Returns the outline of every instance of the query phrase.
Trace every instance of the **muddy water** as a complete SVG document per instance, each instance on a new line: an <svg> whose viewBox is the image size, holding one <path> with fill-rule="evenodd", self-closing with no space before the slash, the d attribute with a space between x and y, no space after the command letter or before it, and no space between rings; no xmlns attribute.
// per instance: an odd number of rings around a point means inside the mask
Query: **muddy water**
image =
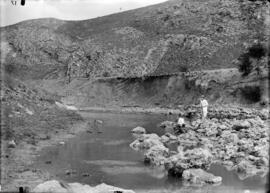
<svg viewBox="0 0 270 193"><path fill-rule="evenodd" d="M128 145L134 140L129 131L136 126L141 126L147 129L148 133L154 132L162 136L162 130L157 127L157 124L164 120L172 120L176 118L172 116L170 117L163 115L127 114L99 113L82 113L83 116L90 121L96 119L102 120L103 124L100 128L101 133L96 130L92 130L92 133L83 133L76 137L68 141L65 145L61 145L45 149L35 164L37 168L45 169L56 176L60 179L70 182L78 182L92 185L96 185L103 182L112 185L124 188L132 189L137 192L153 192L157 193L170 192L244 192L264 192L266 182L266 178L262 178L258 176L248 178L241 181L236 173L228 171L224 167L215 165L211 168L211 172L215 174L223 177L223 181L221 185L217 186L191 187L184 186L180 179L176 179L167 177L166 172L160 168L154 168L144 165L143 160L143 153L132 150ZM51 161L51 164L46 164L45 161ZM67 175L69 172L72 174Z"/></svg>

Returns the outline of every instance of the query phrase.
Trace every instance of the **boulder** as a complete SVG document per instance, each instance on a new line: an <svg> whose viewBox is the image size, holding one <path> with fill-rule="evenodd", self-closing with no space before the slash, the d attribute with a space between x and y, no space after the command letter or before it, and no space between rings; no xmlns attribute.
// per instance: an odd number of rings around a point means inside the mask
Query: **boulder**
<svg viewBox="0 0 270 193"><path fill-rule="evenodd" d="M130 144L131 145L129 146L135 150L141 150L150 149L152 147L157 145L158 146L163 146L163 142L162 144L161 139L158 135L154 134L143 134L143 135Z"/></svg>
<svg viewBox="0 0 270 193"><path fill-rule="evenodd" d="M131 132L135 134L145 134L146 132L145 128L139 126L133 129L132 130Z"/></svg>
<svg viewBox="0 0 270 193"><path fill-rule="evenodd" d="M52 181L43 182L45 183L40 184L33 189L33 192L42 193L51 193L55 192L62 193L67 193L69 192L68 188L64 186L59 182L55 180L50 180Z"/></svg>
<svg viewBox="0 0 270 193"><path fill-rule="evenodd" d="M251 125L249 121L245 120L237 120L232 123L233 124L232 129L236 130L237 131L241 130L242 129L246 129L250 127Z"/></svg>
<svg viewBox="0 0 270 193"><path fill-rule="evenodd" d="M212 184L220 183L222 181L222 177L218 176L216 176L201 169L186 169L188 170L184 170L182 175L183 179L195 184L203 184L207 183Z"/></svg>
<svg viewBox="0 0 270 193"><path fill-rule="evenodd" d="M208 149L200 148L193 148L195 149L191 149L184 152L184 156L185 156L187 161L190 165L190 168L194 167L198 168L209 169L211 164L213 160L213 156L209 150Z"/></svg>
<svg viewBox="0 0 270 193"><path fill-rule="evenodd" d="M105 193L114 192L131 193L135 193L135 192L131 190L127 190L108 185L103 183L94 187L88 186L90 185L85 185L78 183L65 183L54 180L50 180L52 181L47 181L41 184L40 184L33 189L33 192L42 193L56 193L54 192L61 193L71 193L69 192L76 193Z"/></svg>
<svg viewBox="0 0 270 193"><path fill-rule="evenodd" d="M260 117L264 120L265 120L269 119L270 115L269 117L270 113L270 112L268 108L264 108L266 109L262 109L259 114Z"/></svg>
<svg viewBox="0 0 270 193"><path fill-rule="evenodd" d="M168 136L164 135L162 135L161 138L161 142L167 144L165 143L169 143L170 142L170 138Z"/></svg>
<svg viewBox="0 0 270 193"><path fill-rule="evenodd" d="M166 159L169 155L169 149L167 148L163 145L156 145L152 147L144 154L145 158L144 159L145 163L149 163L155 165L164 165Z"/></svg>
<svg viewBox="0 0 270 193"><path fill-rule="evenodd" d="M212 162L213 157L209 150L207 149L200 148L196 148L189 150L183 151L180 147L179 149L179 153L175 155L170 156L165 162L165 167L169 172L169 173L177 176L181 176L183 171L187 169L194 168L196 168L209 169Z"/></svg>
<svg viewBox="0 0 270 193"><path fill-rule="evenodd" d="M251 175L255 175L256 174L258 170L257 170L256 166L252 165L253 164L249 161L244 159L238 163L234 168L237 172L242 173L249 176Z"/></svg>

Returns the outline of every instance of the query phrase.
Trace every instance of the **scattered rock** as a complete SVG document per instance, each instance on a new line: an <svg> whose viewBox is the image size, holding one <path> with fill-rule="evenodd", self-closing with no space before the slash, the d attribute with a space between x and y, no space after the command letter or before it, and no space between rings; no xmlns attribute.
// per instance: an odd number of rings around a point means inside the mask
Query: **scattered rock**
<svg viewBox="0 0 270 193"><path fill-rule="evenodd" d="M159 126L164 129L169 129L170 131L160 137L154 134L144 134L132 143L131 147L138 150L145 150L145 161L155 165L164 165L167 170L169 175L177 176L181 177L184 171L190 169L199 168L203 170L208 170L213 162L217 162L223 165L230 170L234 169L238 172L241 179L255 175L260 172L267 173L269 170L269 130L265 121L262 120L258 111L236 108L230 110L226 109L212 109L211 112L217 112L211 115L211 119L207 119L203 122L199 119L194 121L189 125L187 130L181 134L175 135L176 123L169 121L162 122ZM174 148L170 152L166 149L171 143L177 145L177 153ZM221 180L218 178L210 183L215 183Z"/></svg>

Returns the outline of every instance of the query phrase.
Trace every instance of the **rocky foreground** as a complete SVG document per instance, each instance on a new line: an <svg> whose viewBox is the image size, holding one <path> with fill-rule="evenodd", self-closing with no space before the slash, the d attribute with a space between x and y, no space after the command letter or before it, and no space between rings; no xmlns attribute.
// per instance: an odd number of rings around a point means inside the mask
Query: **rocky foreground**
<svg viewBox="0 0 270 193"><path fill-rule="evenodd" d="M46 192L51 193L57 192L66 193L71 193L69 192L76 193L99 193L112 192L131 193L135 193L135 192L131 190L127 190L119 188L105 184L104 183L96 186L94 187L88 186L90 185L85 185L78 183L65 183L54 180L52 180L43 183L37 186L33 191L38 193L38 192L42 193Z"/></svg>
<svg viewBox="0 0 270 193"><path fill-rule="evenodd" d="M145 162L155 165L164 167L170 175L183 178L185 182L198 185L202 185L206 183L214 184L221 183L222 178L207 172L207 171L213 163L224 165L230 170L235 170L238 174L240 179L244 179L251 176L258 175L265 176L269 171L269 131L267 123L269 112L265 111L251 110L242 108L228 109L217 109L210 110L208 119L204 121L198 119L198 113L191 109L184 114L191 117L191 121L182 129L177 128L176 123L169 121L165 121L159 125L165 130L166 134L161 137L155 134L146 134L143 128L138 127L133 130L137 138L130 146L136 150L144 150Z"/></svg>

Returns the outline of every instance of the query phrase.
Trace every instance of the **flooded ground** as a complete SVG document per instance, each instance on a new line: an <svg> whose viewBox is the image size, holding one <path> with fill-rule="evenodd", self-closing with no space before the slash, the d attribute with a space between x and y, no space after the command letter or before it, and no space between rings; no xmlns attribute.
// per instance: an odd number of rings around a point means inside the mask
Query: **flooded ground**
<svg viewBox="0 0 270 193"><path fill-rule="evenodd" d="M241 181L236 172L228 171L223 166L213 165L211 168L211 172L216 175L222 176L223 180L221 185L217 186L191 187L184 186L181 180L173 178L167 176L165 171L160 168L154 168L143 163L143 153L135 151L128 146L134 139L129 131L133 128L139 126L145 127L148 133L156 133L161 136L164 132L156 125L165 120L172 120L177 117L172 116L162 115L130 114L100 113L85 113L81 114L90 121L96 119L104 121L99 131L93 129L91 133L83 133L76 137L69 140L66 144L48 148L42 152L35 165L38 168L45 169L59 178L68 182L78 182L92 185L96 185L104 182L111 185L128 189L132 189L136 192L201 192L265 192L266 182L266 177L262 178L259 176L251 177Z"/></svg>

